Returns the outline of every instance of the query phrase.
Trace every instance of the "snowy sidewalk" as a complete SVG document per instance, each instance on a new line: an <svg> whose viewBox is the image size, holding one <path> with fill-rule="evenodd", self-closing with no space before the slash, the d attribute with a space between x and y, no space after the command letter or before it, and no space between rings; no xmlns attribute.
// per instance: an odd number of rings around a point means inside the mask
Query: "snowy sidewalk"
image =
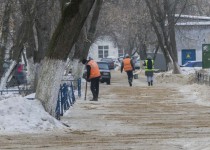
<svg viewBox="0 0 210 150"><path fill-rule="evenodd" d="M210 99L208 93L209 87L202 86L194 84L190 85L186 85L178 79L173 79L176 83L160 83L155 82L153 87L148 87L144 76L140 74L139 79L134 80L133 87L129 87L125 73L121 74L120 72L112 71L112 85L100 84L100 94L98 102L89 101L92 97L88 88L87 100L84 102L84 92L82 98L76 101L75 105L67 111L61 121L69 125L69 129L61 129L60 132L53 132L34 134L25 134L1 136L0 139L1 142L0 149L14 149L35 150L39 149L50 150L65 150L69 149L82 150L100 150L117 149L150 150L208 150L210 146L210 107L209 103Z"/></svg>
<svg viewBox="0 0 210 150"><path fill-rule="evenodd" d="M72 130L82 133L83 132L86 136L80 140L86 143L85 140L93 138L93 134L96 139L94 146L92 144L86 149L96 148L105 149L108 147L111 149L162 149L169 150L185 149L189 150L198 149L204 149L210 146L210 120L210 99L206 92L209 91L209 87L194 84L192 85L184 85L175 83L173 84L169 83L161 84L156 83L153 87L148 87L144 76L140 76L138 80L134 80L133 87L129 87L127 81L126 75L114 72L111 87L103 84L100 87L100 97L98 102L85 101L82 99L77 102L74 109L70 110L65 116L65 123L69 124ZM78 147L78 148L83 149L87 146L85 144ZM91 94L89 90L88 98L91 99Z"/></svg>

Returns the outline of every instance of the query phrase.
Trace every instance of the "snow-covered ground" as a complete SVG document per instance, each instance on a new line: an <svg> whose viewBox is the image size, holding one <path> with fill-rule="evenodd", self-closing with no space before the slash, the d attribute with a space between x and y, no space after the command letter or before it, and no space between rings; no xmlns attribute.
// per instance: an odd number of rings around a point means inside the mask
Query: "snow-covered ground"
<svg viewBox="0 0 210 150"><path fill-rule="evenodd" d="M1 95L0 98L0 133L4 133L15 132L17 133L22 132L27 132L27 133L48 131L51 130L64 128L64 125L54 118L47 113L44 109L40 101L36 100L29 100L25 97L24 97L17 95L9 94L5 94L7 95ZM30 96L33 97L33 95Z"/></svg>
<svg viewBox="0 0 210 150"><path fill-rule="evenodd" d="M45 111L41 103L37 100L28 100L27 97L34 97L34 94L30 95L26 97L23 97L17 94L3 94L5 95L0 95L0 133L28 133L48 131L59 129L63 129L67 127L63 125L63 124L51 116L46 112ZM188 83L192 83L194 74L193 75L191 69L189 74L188 70L184 75L174 75L169 72L157 74L156 79L159 82L163 82L161 83L167 82L180 83L184 85ZM192 99L196 94L200 93L205 93L207 88L203 85L198 85L194 84L193 86L186 86L186 88L182 88L182 90L184 89L187 91L192 90L194 94L190 95ZM202 102L197 99L197 103L203 104L202 103L204 102ZM201 98L206 98L204 94ZM210 103L207 104L210 105ZM182 82L185 81L187 82Z"/></svg>

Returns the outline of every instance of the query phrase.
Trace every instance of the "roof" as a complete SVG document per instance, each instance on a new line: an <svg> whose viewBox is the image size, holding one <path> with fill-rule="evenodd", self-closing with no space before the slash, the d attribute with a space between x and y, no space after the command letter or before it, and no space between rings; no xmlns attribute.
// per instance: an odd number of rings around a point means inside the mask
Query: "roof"
<svg viewBox="0 0 210 150"><path fill-rule="evenodd" d="M177 22L176 25L177 26L206 26L210 25L210 17L206 16L197 16L187 15L183 15L175 14L175 17L179 17L179 19L182 19L182 21ZM184 19L186 20L183 21L183 19Z"/></svg>
<svg viewBox="0 0 210 150"><path fill-rule="evenodd" d="M210 20L210 17L206 16L197 16L187 15L183 15L175 14L175 17L184 18L188 19L187 18L191 19L204 20Z"/></svg>
<svg viewBox="0 0 210 150"><path fill-rule="evenodd" d="M207 22L184 22L176 23L177 26L197 26L203 25L207 26L205 25L210 25L210 21L205 21Z"/></svg>

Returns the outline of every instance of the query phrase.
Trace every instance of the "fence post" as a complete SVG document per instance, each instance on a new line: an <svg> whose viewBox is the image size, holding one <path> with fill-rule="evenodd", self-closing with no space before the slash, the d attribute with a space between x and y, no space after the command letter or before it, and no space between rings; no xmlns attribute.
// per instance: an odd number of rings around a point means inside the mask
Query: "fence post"
<svg viewBox="0 0 210 150"><path fill-rule="evenodd" d="M60 88L58 93L58 97L56 109L56 119L60 120L61 110L62 109L61 106L61 88L62 88L60 84Z"/></svg>
<svg viewBox="0 0 210 150"><path fill-rule="evenodd" d="M209 78L208 83L209 81L208 85L210 86L210 75Z"/></svg>
<svg viewBox="0 0 210 150"><path fill-rule="evenodd" d="M71 83L71 87L72 97L73 105L75 101L75 98L73 86L72 82Z"/></svg>
<svg viewBox="0 0 210 150"><path fill-rule="evenodd" d="M198 72L196 70L195 74L195 78L197 78L195 80L197 84L198 82Z"/></svg>
<svg viewBox="0 0 210 150"><path fill-rule="evenodd" d="M70 105L68 101L68 87L66 83L64 83L63 86L63 101L64 111L69 109Z"/></svg>
<svg viewBox="0 0 210 150"><path fill-rule="evenodd" d="M57 104L55 112L56 112L56 117L59 121L60 120L60 116L63 116L64 112L69 109L71 105L73 105L76 100L75 99L73 84L71 81L70 84L65 83L62 85L60 85L60 88L58 93L58 97ZM80 85L81 87L81 84Z"/></svg>
<svg viewBox="0 0 210 150"><path fill-rule="evenodd" d="M81 97L81 78L79 78L78 81L78 96Z"/></svg>

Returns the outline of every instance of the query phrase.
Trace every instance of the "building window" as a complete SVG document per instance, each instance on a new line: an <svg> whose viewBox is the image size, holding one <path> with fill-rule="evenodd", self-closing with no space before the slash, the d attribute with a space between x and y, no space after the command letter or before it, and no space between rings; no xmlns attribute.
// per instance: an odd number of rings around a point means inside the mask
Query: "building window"
<svg viewBox="0 0 210 150"><path fill-rule="evenodd" d="M109 46L98 46L98 58L104 58L108 57L109 53Z"/></svg>
<svg viewBox="0 0 210 150"><path fill-rule="evenodd" d="M124 57L124 50L118 50L118 57Z"/></svg>

